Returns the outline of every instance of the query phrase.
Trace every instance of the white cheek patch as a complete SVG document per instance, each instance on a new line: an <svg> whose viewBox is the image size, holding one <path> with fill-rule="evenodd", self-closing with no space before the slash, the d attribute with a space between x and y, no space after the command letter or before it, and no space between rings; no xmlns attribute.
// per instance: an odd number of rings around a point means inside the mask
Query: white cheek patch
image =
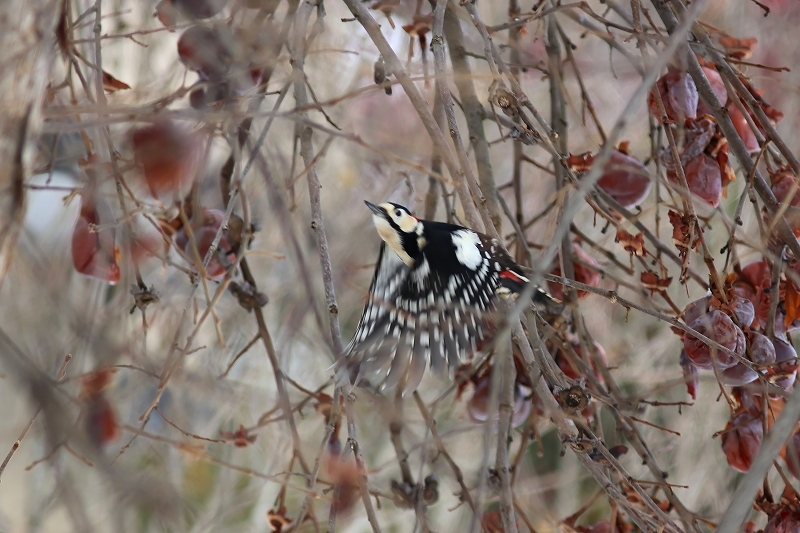
<svg viewBox="0 0 800 533"><path fill-rule="evenodd" d="M377 215L373 215L373 221L379 235L407 266L413 266L414 260L405 251L402 246L399 235L397 233L385 219Z"/></svg>
<svg viewBox="0 0 800 533"><path fill-rule="evenodd" d="M470 230L463 229L453 233L452 238L453 243L456 249L456 256L459 262L471 270L477 270L483 261L482 255L479 246L479 238L477 234Z"/></svg>

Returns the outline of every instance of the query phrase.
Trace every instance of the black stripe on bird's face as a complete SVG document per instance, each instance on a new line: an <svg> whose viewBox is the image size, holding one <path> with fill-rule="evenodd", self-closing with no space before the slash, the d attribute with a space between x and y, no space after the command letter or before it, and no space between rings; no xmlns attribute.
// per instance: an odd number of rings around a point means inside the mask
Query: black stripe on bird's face
<svg viewBox="0 0 800 533"><path fill-rule="evenodd" d="M377 205L364 201L373 213L373 221L380 236L407 266L413 267L419 258L421 249L426 243L422 235L423 229L422 223L403 206L388 202Z"/></svg>

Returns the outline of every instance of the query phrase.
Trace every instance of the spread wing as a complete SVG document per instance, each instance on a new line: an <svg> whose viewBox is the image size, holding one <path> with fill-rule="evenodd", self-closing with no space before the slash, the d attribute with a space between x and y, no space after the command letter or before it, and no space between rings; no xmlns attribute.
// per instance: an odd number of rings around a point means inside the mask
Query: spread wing
<svg viewBox="0 0 800 533"><path fill-rule="evenodd" d="M353 339L346 350L347 366L358 364L358 375L385 378L384 387L400 386L403 390L412 391L417 387L428 364L440 374L453 369L475 351L487 337L487 323L494 308L493 300L499 281L499 274L488 261L483 261L477 269L471 269L459 263L443 259L437 254L426 254L412 267L406 266L392 250L382 243L378 262L370 289L370 298L367 302Z"/></svg>

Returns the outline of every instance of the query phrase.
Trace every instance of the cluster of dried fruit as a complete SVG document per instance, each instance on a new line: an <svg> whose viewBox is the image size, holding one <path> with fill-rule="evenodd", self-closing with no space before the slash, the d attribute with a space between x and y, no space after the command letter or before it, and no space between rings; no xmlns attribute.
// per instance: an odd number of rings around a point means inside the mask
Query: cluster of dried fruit
<svg viewBox="0 0 800 533"><path fill-rule="evenodd" d="M245 44L247 40L235 34L228 25L218 21L204 22L210 18L220 14L229 0L163 0L156 6L156 16L168 28L174 27L179 21L184 20L194 23L180 37L177 45L179 59L187 68L197 73L200 79L192 88L189 95L190 105L197 109L205 109L231 102L257 87L261 84L264 65L255 60L254 50ZM244 6L274 11L278 2L265 2L250 0ZM264 32L262 37L267 39L270 32Z"/></svg>
<svg viewBox="0 0 800 533"><path fill-rule="evenodd" d="M679 129L683 130L683 139L679 154L679 163L685 177L689 191L710 205L716 207L725 193L727 184L736 178L728 160L728 143L704 102L700 101L695 83L688 74L670 66L667 73L659 79L654 90L649 95L648 102L651 113L663 124L677 133ZM736 129L743 140L748 151L755 152L760 148L755 134L735 101L729 99L723 80L713 65L705 63L700 59L703 71L719 101L725 106ZM679 169L669 147L662 152L661 158L670 180L682 187ZM764 103L762 107L772 121L776 122L782 118L782 113ZM760 94L742 79L755 99L761 100Z"/></svg>
<svg viewBox="0 0 800 533"><path fill-rule="evenodd" d="M728 425L722 435L722 446L730 465L740 471L747 471L759 447L764 434L780 411L784 401L780 395L751 391L747 385L758 380L765 386L776 387L788 392L793 388L798 370L797 353L785 334L800 327L796 309L786 308L784 295L788 291L797 289L790 279L781 279L777 288L772 288L770 265L762 259L740 268L724 281L724 294L715 293L691 302L683 311L683 319L689 328L705 338L677 330L683 338L683 350L680 361L690 396L696 398L698 382L698 370L713 370L720 384L733 387L730 396L735 406ZM769 316L774 302L773 316Z"/></svg>

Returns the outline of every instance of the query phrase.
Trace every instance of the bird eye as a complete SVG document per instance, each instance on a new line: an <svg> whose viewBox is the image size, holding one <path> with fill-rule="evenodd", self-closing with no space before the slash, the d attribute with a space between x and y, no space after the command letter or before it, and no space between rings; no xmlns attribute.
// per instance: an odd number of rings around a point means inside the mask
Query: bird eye
<svg viewBox="0 0 800 533"><path fill-rule="evenodd" d="M402 214L402 211L399 209L395 209L395 216L399 218Z"/></svg>

